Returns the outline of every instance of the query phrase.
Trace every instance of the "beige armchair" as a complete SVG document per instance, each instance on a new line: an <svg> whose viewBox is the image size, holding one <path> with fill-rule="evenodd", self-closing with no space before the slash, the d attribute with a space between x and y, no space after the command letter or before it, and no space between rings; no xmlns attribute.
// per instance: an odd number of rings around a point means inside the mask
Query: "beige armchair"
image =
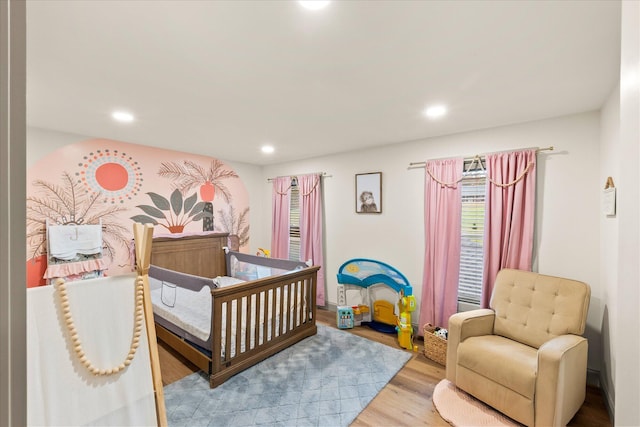
<svg viewBox="0 0 640 427"><path fill-rule="evenodd" d="M590 287L582 282L525 271L504 269L497 276L489 308L454 314L450 319L447 353L446 378L460 388L515 420L528 426L565 426L584 403L586 388L587 354L587 340L580 335L584 332L590 298Z"/></svg>

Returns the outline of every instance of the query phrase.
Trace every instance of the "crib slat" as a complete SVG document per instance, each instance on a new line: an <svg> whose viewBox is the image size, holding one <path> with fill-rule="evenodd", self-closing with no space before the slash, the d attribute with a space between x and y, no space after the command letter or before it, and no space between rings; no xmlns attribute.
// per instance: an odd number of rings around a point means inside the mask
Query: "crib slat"
<svg viewBox="0 0 640 427"><path fill-rule="evenodd" d="M299 327L302 327L304 322L304 317L306 308L305 299L305 288L304 281L298 281L299 285L299 303L300 305L298 317L298 323Z"/></svg>
<svg viewBox="0 0 640 427"><path fill-rule="evenodd" d="M260 345L267 343L267 327L268 329L267 320L267 313L269 301L268 300L268 292L266 291L261 293L261 306L262 314L260 318L260 322L262 326L263 333L262 337L262 344Z"/></svg>
<svg viewBox="0 0 640 427"><path fill-rule="evenodd" d="M299 328L303 326L304 312L306 308L305 304L304 291L304 282L299 280L298 283L299 288L298 292L299 302L299 311L297 320Z"/></svg>
<svg viewBox="0 0 640 427"><path fill-rule="evenodd" d="M259 347L259 335L258 337L259 332L260 322L259 316L260 298L260 293L255 294L254 318L253 325L254 326L253 331L253 336L254 348Z"/></svg>
<svg viewBox="0 0 640 427"><path fill-rule="evenodd" d="M309 314L309 307L312 307L316 305L315 303L316 295L314 282L313 284L311 280L304 280L305 288L304 286L307 308L305 311L305 317L304 319L305 323L310 321L312 318L315 323L316 314L315 311ZM309 317L310 314L314 317Z"/></svg>
<svg viewBox="0 0 640 427"><path fill-rule="evenodd" d="M277 315L276 306L276 301L277 295L276 290L275 288L270 290L271 304L272 309L271 310L272 315L270 316L269 316L271 336L271 340L275 339L277 335L276 326L276 313Z"/></svg>
<svg viewBox="0 0 640 427"><path fill-rule="evenodd" d="M280 324L280 328L281 334L285 334L286 332L286 319L284 315L284 306L285 308L284 302L285 287L284 285L279 288L280 290L280 295L279 314L278 316Z"/></svg>
<svg viewBox="0 0 640 427"><path fill-rule="evenodd" d="M225 348L224 361L226 362L230 360L231 356L231 338L232 332L231 328L232 310L232 301L228 300L226 303L226 315L225 324L221 326L225 327Z"/></svg>
<svg viewBox="0 0 640 427"><path fill-rule="evenodd" d="M301 293L300 291L301 298L301 302L302 308L301 306L300 325L303 326L306 322L306 318L308 310L307 295L307 285L305 280L300 280L301 286Z"/></svg>
<svg viewBox="0 0 640 427"><path fill-rule="evenodd" d="M251 339L252 332L251 334L252 322L252 303L253 295L248 295L247 298L246 310L245 314L246 318L245 341L245 347L246 351L251 350Z"/></svg>
<svg viewBox="0 0 640 427"><path fill-rule="evenodd" d="M212 336L212 362L214 366L220 366L222 361L221 360L222 327L225 327L222 324L222 302L214 298L212 293L213 304L212 305L212 322L211 326Z"/></svg>
<svg viewBox="0 0 640 427"><path fill-rule="evenodd" d="M296 328L296 320L298 308L298 295L297 291L298 287L298 282L296 281L291 283L289 295L291 299L291 303L289 305L289 318L288 322L290 332Z"/></svg>
<svg viewBox="0 0 640 427"><path fill-rule="evenodd" d="M295 325L293 322L293 318L295 307L295 282L291 281L287 288L287 306L285 311L285 315L287 320L287 331L290 331L294 329Z"/></svg>
<svg viewBox="0 0 640 427"><path fill-rule="evenodd" d="M243 298L241 297L236 299L235 300L236 311L235 342L235 353L234 358L240 355L242 351L241 344L242 320L242 306Z"/></svg>
<svg viewBox="0 0 640 427"><path fill-rule="evenodd" d="M310 320L315 323L316 318L317 314L316 296L317 288L317 277L318 276L314 275L309 277L309 282L310 298L313 298L309 302L311 309L311 315Z"/></svg>
<svg viewBox="0 0 640 427"><path fill-rule="evenodd" d="M302 325L301 316L302 318L304 308L302 302L302 284L299 280L295 283L297 283L296 294L296 301L297 305L296 307L295 316L296 326L299 327Z"/></svg>

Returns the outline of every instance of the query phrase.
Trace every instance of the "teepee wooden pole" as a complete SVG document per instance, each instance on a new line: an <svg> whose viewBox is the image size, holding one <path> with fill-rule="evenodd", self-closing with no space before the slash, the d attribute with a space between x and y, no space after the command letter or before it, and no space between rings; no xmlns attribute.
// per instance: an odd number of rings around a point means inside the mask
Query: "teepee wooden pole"
<svg viewBox="0 0 640 427"><path fill-rule="evenodd" d="M135 222L133 228L134 235L136 259L137 275L143 278L144 288L144 311L149 349L153 385L155 396L156 411L158 426L163 427L167 426L166 410L165 406L162 381L153 315L149 285L148 274L150 264L153 230L153 226L150 224L143 225Z"/></svg>

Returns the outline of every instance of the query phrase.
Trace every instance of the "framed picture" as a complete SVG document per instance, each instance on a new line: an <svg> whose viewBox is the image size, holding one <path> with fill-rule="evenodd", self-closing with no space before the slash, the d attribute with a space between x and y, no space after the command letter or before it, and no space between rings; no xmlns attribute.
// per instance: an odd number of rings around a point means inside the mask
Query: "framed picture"
<svg viewBox="0 0 640 427"><path fill-rule="evenodd" d="M355 207L356 213L382 213L382 199L381 188L382 172L374 172L370 173L356 174L356 182Z"/></svg>
<svg viewBox="0 0 640 427"><path fill-rule="evenodd" d="M610 217L614 217L616 214L616 188L615 187L611 188L604 189L603 206L603 211L606 216Z"/></svg>

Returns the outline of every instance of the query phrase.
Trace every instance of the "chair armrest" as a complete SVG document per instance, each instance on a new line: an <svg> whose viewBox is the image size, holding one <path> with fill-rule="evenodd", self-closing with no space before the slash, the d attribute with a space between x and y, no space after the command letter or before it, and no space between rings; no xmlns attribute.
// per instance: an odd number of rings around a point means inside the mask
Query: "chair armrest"
<svg viewBox="0 0 640 427"><path fill-rule="evenodd" d="M493 333L493 327L495 315L494 311L489 309L479 309L455 314L449 318L448 327L447 353L446 366L446 378L450 381L455 384L457 359L457 348L459 344L467 338L474 336L489 335Z"/></svg>
<svg viewBox="0 0 640 427"><path fill-rule="evenodd" d="M538 372L536 382L535 417L535 424L547 426L565 426L579 409L584 401L586 393L586 382L588 343L586 339L577 335L561 335L546 342L538 350Z"/></svg>

